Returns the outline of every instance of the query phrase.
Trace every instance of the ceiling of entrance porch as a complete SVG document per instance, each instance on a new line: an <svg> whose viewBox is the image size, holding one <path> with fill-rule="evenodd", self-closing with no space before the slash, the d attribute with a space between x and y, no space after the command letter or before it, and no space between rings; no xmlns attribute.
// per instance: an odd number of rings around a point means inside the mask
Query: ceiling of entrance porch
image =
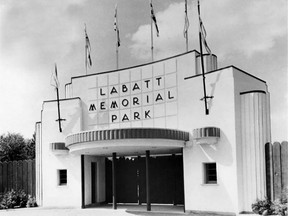
<svg viewBox="0 0 288 216"><path fill-rule="evenodd" d="M68 147L71 154L77 154L101 156L111 156L115 152L119 156L132 156L145 155L146 151L149 150L151 155L168 154L172 154L181 153L183 146L184 148L185 142L183 141L176 140L156 139L128 139L124 140L115 140L99 141L79 143L73 144Z"/></svg>

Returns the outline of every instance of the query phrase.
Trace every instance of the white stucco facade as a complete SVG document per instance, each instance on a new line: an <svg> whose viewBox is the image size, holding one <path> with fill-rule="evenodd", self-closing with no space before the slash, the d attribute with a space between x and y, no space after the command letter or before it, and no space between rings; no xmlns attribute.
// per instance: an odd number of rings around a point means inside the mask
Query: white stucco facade
<svg viewBox="0 0 288 216"><path fill-rule="evenodd" d="M235 214L240 212L251 211L251 204L258 198L264 198L266 194L265 187L264 144L270 140L270 126L269 93L265 81L255 77L233 66L217 69L217 56L205 56L205 68L209 71L205 74L206 80L206 92L213 99L208 99L209 116L205 114L203 96L203 79L199 66L199 54L196 50L187 53L152 63L130 68L78 77L73 77L65 89L66 98L60 101L62 124L63 132L59 133L57 118L57 101L45 101L43 104L41 121L36 124L36 139L37 145L36 156L37 200L43 207L79 207L91 204L91 162L97 162L97 185L95 190L97 203L105 202L105 157L110 157L114 152L121 156L132 156L145 155L145 151L150 151L152 155L183 153L183 165L184 197L185 211L206 212L224 212ZM127 139L117 135L119 129L140 129L171 130L184 132L189 135L187 139L173 139L163 136L161 138L147 135L129 135ZM217 171L217 184L205 184L204 179L204 163L216 163ZM207 127L220 128L220 136L209 142L210 137L196 138L192 131ZM67 169L67 185L62 186L57 185L57 173L59 169ZM53 143L64 143L68 149L63 151L52 148Z"/></svg>

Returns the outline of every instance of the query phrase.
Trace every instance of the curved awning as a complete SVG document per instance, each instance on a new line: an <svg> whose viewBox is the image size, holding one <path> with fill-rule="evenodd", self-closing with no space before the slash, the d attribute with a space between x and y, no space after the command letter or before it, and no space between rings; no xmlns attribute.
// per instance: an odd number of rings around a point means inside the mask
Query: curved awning
<svg viewBox="0 0 288 216"><path fill-rule="evenodd" d="M220 129L216 127L204 127L202 128L198 128L193 130L193 137L194 139L198 139L206 137L215 137L220 138Z"/></svg>
<svg viewBox="0 0 288 216"><path fill-rule="evenodd" d="M193 130L193 138L196 142L196 144L216 144L220 138L220 128L214 127L205 127L201 128L198 128Z"/></svg>
<svg viewBox="0 0 288 216"><path fill-rule="evenodd" d="M71 152L79 154L104 155L109 155L115 152L121 155L136 155L145 154L145 150L149 150L153 153L172 153L179 152L184 146L184 142L189 140L189 133L183 131L170 129L156 128L127 128L123 129L112 129L104 130L86 131L73 134L66 136L66 146Z"/></svg>

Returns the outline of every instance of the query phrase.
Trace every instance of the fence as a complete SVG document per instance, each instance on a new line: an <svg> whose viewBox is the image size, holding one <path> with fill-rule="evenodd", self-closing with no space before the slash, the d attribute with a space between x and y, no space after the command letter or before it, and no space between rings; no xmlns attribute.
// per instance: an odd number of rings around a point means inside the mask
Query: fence
<svg viewBox="0 0 288 216"><path fill-rule="evenodd" d="M288 192L288 142L284 140L281 144L277 142L272 143L274 144L268 143L265 144L265 148L266 170L266 181L267 197L272 200L278 199L281 198L282 192Z"/></svg>
<svg viewBox="0 0 288 216"><path fill-rule="evenodd" d="M27 194L29 194L35 196L35 160L24 160L22 161L21 161L0 162L0 194L12 189L17 190L23 189Z"/></svg>

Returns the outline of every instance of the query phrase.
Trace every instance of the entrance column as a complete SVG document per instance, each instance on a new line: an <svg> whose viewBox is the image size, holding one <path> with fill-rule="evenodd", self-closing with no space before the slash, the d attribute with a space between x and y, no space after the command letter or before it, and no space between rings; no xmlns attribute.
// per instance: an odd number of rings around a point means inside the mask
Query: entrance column
<svg viewBox="0 0 288 216"><path fill-rule="evenodd" d="M184 179L184 165L183 152L183 148L181 149L182 161L182 168L183 174L182 172L183 184L183 200L184 204L183 202L184 206L184 214L186 212L185 201L185 183L186 183Z"/></svg>
<svg viewBox="0 0 288 216"><path fill-rule="evenodd" d="M146 152L146 199L147 207L147 211L151 211L150 195L150 189L149 174L149 164L150 156L150 152L148 149Z"/></svg>
<svg viewBox="0 0 288 216"><path fill-rule="evenodd" d="M112 190L113 202L112 200L113 204L113 209L117 209L116 193L116 155L115 151L112 155Z"/></svg>
<svg viewBox="0 0 288 216"><path fill-rule="evenodd" d="M173 177L172 175L173 181L173 205L175 206L177 205L176 198L177 195L176 190L176 177L177 179L176 170L176 158L175 154L172 154L171 160L172 162L171 164L173 168Z"/></svg>
<svg viewBox="0 0 288 216"><path fill-rule="evenodd" d="M141 199L140 195L141 197L140 190L140 183L141 185L140 176L140 171L141 163L140 165L141 161L140 163L141 158L139 155L137 158L137 191L138 201L138 205L141 205Z"/></svg>
<svg viewBox="0 0 288 216"><path fill-rule="evenodd" d="M81 189L82 193L81 202L81 208L85 208L85 164L84 164L85 162L84 155L81 155Z"/></svg>

